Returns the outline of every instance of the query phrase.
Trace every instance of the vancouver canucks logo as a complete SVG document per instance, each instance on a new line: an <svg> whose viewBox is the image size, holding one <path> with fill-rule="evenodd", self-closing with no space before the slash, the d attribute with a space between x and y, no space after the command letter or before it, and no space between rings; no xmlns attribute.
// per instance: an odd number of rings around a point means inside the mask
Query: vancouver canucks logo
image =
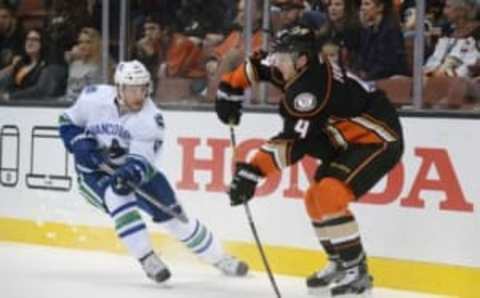
<svg viewBox="0 0 480 298"><path fill-rule="evenodd" d="M155 120L155 121L160 128L164 128L165 124L164 126L164 120L162 115L160 114L156 114L154 118Z"/></svg>
<svg viewBox="0 0 480 298"><path fill-rule="evenodd" d="M113 136L118 137L125 140L130 140L131 138L130 132L121 125L116 123L99 123L87 127L86 132L87 134L96 135L109 135Z"/></svg>
<svg viewBox="0 0 480 298"><path fill-rule="evenodd" d="M123 156L128 153L128 149L122 147L117 139L113 139L111 143L111 145L109 149L108 154L111 159L116 159Z"/></svg>
<svg viewBox="0 0 480 298"><path fill-rule="evenodd" d="M301 93L296 96L293 102L295 110L299 111L300 112L309 112L313 110L316 106L317 104L317 99L315 95L307 92L308 93Z"/></svg>

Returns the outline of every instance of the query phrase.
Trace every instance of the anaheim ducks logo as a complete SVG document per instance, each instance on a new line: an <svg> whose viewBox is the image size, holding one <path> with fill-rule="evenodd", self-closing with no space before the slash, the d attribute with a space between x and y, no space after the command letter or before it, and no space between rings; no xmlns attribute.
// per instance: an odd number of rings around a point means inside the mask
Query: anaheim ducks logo
<svg viewBox="0 0 480 298"><path fill-rule="evenodd" d="M302 93L298 95L297 95L294 100L294 109L300 112L309 112L313 110L316 107L317 103L317 99L315 95L311 93Z"/></svg>

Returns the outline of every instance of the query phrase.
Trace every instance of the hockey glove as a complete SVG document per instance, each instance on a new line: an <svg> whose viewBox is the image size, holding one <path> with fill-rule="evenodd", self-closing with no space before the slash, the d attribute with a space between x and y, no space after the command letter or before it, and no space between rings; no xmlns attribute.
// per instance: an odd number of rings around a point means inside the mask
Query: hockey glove
<svg viewBox="0 0 480 298"><path fill-rule="evenodd" d="M142 184L145 180L147 170L147 166L142 162L138 160L134 159L128 159L126 163L115 171L111 179L111 183L112 189L116 194L124 196L129 194L134 191L134 188Z"/></svg>
<svg viewBox="0 0 480 298"><path fill-rule="evenodd" d="M267 57L268 53L262 50L258 50L253 53L246 61L246 73L248 78L251 83L257 82L263 79L262 70L261 61Z"/></svg>
<svg viewBox="0 0 480 298"><path fill-rule="evenodd" d="M256 187L259 181L263 176L263 175L258 168L254 166L247 163L239 162L236 165L236 171L230 186L229 193L230 200L231 206L236 206L250 200L254 195Z"/></svg>
<svg viewBox="0 0 480 298"><path fill-rule="evenodd" d="M107 160L98 147L98 143L96 139L92 137L81 136L73 142L72 147L72 151L75 158L76 168L81 172L89 173L98 170L98 166Z"/></svg>
<svg viewBox="0 0 480 298"><path fill-rule="evenodd" d="M237 125L240 123L242 103L241 101L233 101L217 97L215 103L215 108L217 115L221 122L227 125Z"/></svg>

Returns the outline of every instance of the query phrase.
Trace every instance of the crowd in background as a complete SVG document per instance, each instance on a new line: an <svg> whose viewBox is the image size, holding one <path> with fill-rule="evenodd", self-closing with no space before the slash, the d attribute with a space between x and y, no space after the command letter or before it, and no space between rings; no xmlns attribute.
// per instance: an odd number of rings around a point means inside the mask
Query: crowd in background
<svg viewBox="0 0 480 298"><path fill-rule="evenodd" d="M108 45L102 45L101 29L102 19L102 0L2 0L0 4L0 102L23 100L55 100L73 103L85 85L103 83L102 63L106 63L109 78L119 58L120 1L110 1L110 41ZM220 75L237 66L245 57L245 29L246 0L129 0L129 19L126 56L142 61L154 77L155 97L159 102L206 103L213 101ZM354 74L384 90L398 107L410 106L412 102L413 55L416 20L416 0L270 0L268 31L263 24L264 0L252 0L250 50L254 51L266 46L275 32L300 21L314 28L317 33L319 54L345 67ZM426 0L424 64L423 69L424 103L427 108L480 109L480 20L477 0ZM282 95L271 86L267 86L267 95L264 101L260 90L250 90L251 104L276 104ZM108 61L102 61L102 46L107 46L110 54Z"/></svg>

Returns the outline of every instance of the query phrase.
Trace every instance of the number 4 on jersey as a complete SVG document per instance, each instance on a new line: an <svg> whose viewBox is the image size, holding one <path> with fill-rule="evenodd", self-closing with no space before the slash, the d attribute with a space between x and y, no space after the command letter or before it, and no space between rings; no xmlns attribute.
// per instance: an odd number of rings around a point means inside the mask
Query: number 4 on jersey
<svg viewBox="0 0 480 298"><path fill-rule="evenodd" d="M308 132L308 129L310 125L310 121L302 119L299 119L296 124L294 130L295 128L295 132L299 133L299 134L301 138L305 138Z"/></svg>

